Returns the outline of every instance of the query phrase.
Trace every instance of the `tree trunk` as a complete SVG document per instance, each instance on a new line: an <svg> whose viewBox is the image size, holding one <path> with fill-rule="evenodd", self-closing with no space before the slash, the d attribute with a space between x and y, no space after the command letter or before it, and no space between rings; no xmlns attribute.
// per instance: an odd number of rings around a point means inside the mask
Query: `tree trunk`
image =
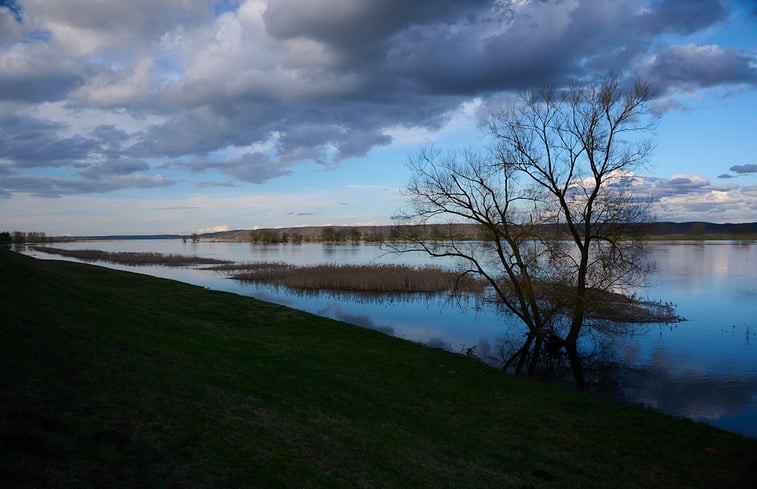
<svg viewBox="0 0 757 489"><path fill-rule="evenodd" d="M576 343L571 343L565 342L565 349L569 359L574 379L576 383L576 389L580 391L585 391L585 384L582 364L577 349Z"/></svg>
<svg viewBox="0 0 757 489"><path fill-rule="evenodd" d="M528 357L528 353L530 348L530 345L534 338L533 334L529 334L527 339L518 351L505 363L504 368L506 369L517 359L519 360L515 369L515 374L518 375L522 372L522 369Z"/></svg>
<svg viewBox="0 0 757 489"><path fill-rule="evenodd" d="M538 336L534 345L533 352L529 366L528 371L528 378L533 377L534 374L539 361L540 352L542 343L542 339Z"/></svg>

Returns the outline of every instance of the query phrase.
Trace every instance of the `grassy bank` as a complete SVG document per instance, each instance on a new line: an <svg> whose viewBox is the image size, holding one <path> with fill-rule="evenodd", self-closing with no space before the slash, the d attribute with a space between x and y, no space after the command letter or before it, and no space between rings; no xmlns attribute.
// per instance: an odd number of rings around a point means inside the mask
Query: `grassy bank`
<svg viewBox="0 0 757 489"><path fill-rule="evenodd" d="M35 260L0 249L0 450L0 480L6 487L646 487L753 487L757 457L757 442L684 420L597 399L553 386L513 378L464 357L426 348L368 330L250 299L159 279L76 263Z"/></svg>

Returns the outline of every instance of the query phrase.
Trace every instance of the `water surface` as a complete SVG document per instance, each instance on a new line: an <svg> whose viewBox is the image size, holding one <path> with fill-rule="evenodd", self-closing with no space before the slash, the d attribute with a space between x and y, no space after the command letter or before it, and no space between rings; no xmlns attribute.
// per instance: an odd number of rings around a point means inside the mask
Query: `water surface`
<svg viewBox="0 0 757 489"><path fill-rule="evenodd" d="M632 334L605 341L608 359L616 362L607 391L614 396L757 438L757 262L757 243L736 241L652 243L650 251L658 266L647 287L636 291L638 295L676 304L678 314L686 318L685 322L669 325L633 325ZM105 265L110 267L174 279L206 287L247 295L382 331L406 339L459 352L474 348L478 356L495 361L501 355L503 339L520 334L520 327L489 307L467 302L460 304L442 297L380 300L347 295L297 293L284 288L238 282L218 273L183 267ZM54 244L58 247L112 251L175 253L244 262L283 262L301 265L327 263L350 264L384 264L388 263L454 265L449 261L440 263L420 254L394 255L373 244L263 244L216 242L185 243L180 240L126 240ZM32 255L47 259L60 257L28 251Z"/></svg>

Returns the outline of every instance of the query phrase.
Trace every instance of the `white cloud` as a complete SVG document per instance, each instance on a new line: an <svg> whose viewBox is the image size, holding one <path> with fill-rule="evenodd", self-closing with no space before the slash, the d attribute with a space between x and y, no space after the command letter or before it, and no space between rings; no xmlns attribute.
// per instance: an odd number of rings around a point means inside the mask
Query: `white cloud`
<svg viewBox="0 0 757 489"><path fill-rule="evenodd" d="M391 137L393 146L406 146L444 141L453 136L455 132L475 129L480 122L480 112L483 106L483 99L478 96L469 100L464 101L457 107L442 116L442 120L446 120L442 126L436 129L423 126L411 126L397 125L384 128L383 133Z"/></svg>
<svg viewBox="0 0 757 489"><path fill-rule="evenodd" d="M136 100L146 97L152 90L152 84L151 71L153 67L153 58L145 57L136 62L134 68L107 73L98 73L87 79L85 83L70 94L74 97L81 99L93 105L103 107L121 107L128 106Z"/></svg>
<svg viewBox="0 0 757 489"><path fill-rule="evenodd" d="M105 125L111 125L130 134L137 133L152 125L157 125L166 121L163 116L132 113L126 110L117 108L97 108L74 106L63 101L37 104L27 109L27 113L32 116L47 121L56 123L60 126L59 137L69 137L89 133L98 126Z"/></svg>
<svg viewBox="0 0 757 489"><path fill-rule="evenodd" d="M55 45L73 56L83 56L95 54L103 50L111 49L118 50L123 49L130 50L137 46L141 47L159 39L165 33L184 23L192 24L210 14L207 3L203 0L163 0L156 2L149 0L99 0L95 2L88 0L71 0L51 2L46 0L26 0L23 6L24 21L31 29L49 32Z"/></svg>
<svg viewBox="0 0 757 489"><path fill-rule="evenodd" d="M212 227L195 230L195 232L199 233L203 233L222 232L229 231L230 229L228 225L218 225Z"/></svg>

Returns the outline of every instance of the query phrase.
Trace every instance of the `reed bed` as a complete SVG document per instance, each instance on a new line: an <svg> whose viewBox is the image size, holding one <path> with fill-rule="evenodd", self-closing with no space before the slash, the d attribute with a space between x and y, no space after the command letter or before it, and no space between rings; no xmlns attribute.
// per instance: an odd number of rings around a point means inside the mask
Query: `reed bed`
<svg viewBox="0 0 757 489"><path fill-rule="evenodd" d="M36 246L31 248L36 251L79 259L87 262L102 261L128 265L142 266L153 265L178 266L193 265L218 265L231 263L230 261L194 256L188 256L173 254L166 254L151 252L107 252L99 250L74 250Z"/></svg>
<svg viewBox="0 0 757 489"><path fill-rule="evenodd" d="M254 263L236 267L214 267L214 269L231 271L231 278L244 281L271 283L285 286L297 290L325 290L390 294L414 294L452 292L464 294L482 294L485 288L484 282L468 276L460 277L457 273L435 267L414 267L403 265L340 265L332 264L305 266L298 266L281 263Z"/></svg>

